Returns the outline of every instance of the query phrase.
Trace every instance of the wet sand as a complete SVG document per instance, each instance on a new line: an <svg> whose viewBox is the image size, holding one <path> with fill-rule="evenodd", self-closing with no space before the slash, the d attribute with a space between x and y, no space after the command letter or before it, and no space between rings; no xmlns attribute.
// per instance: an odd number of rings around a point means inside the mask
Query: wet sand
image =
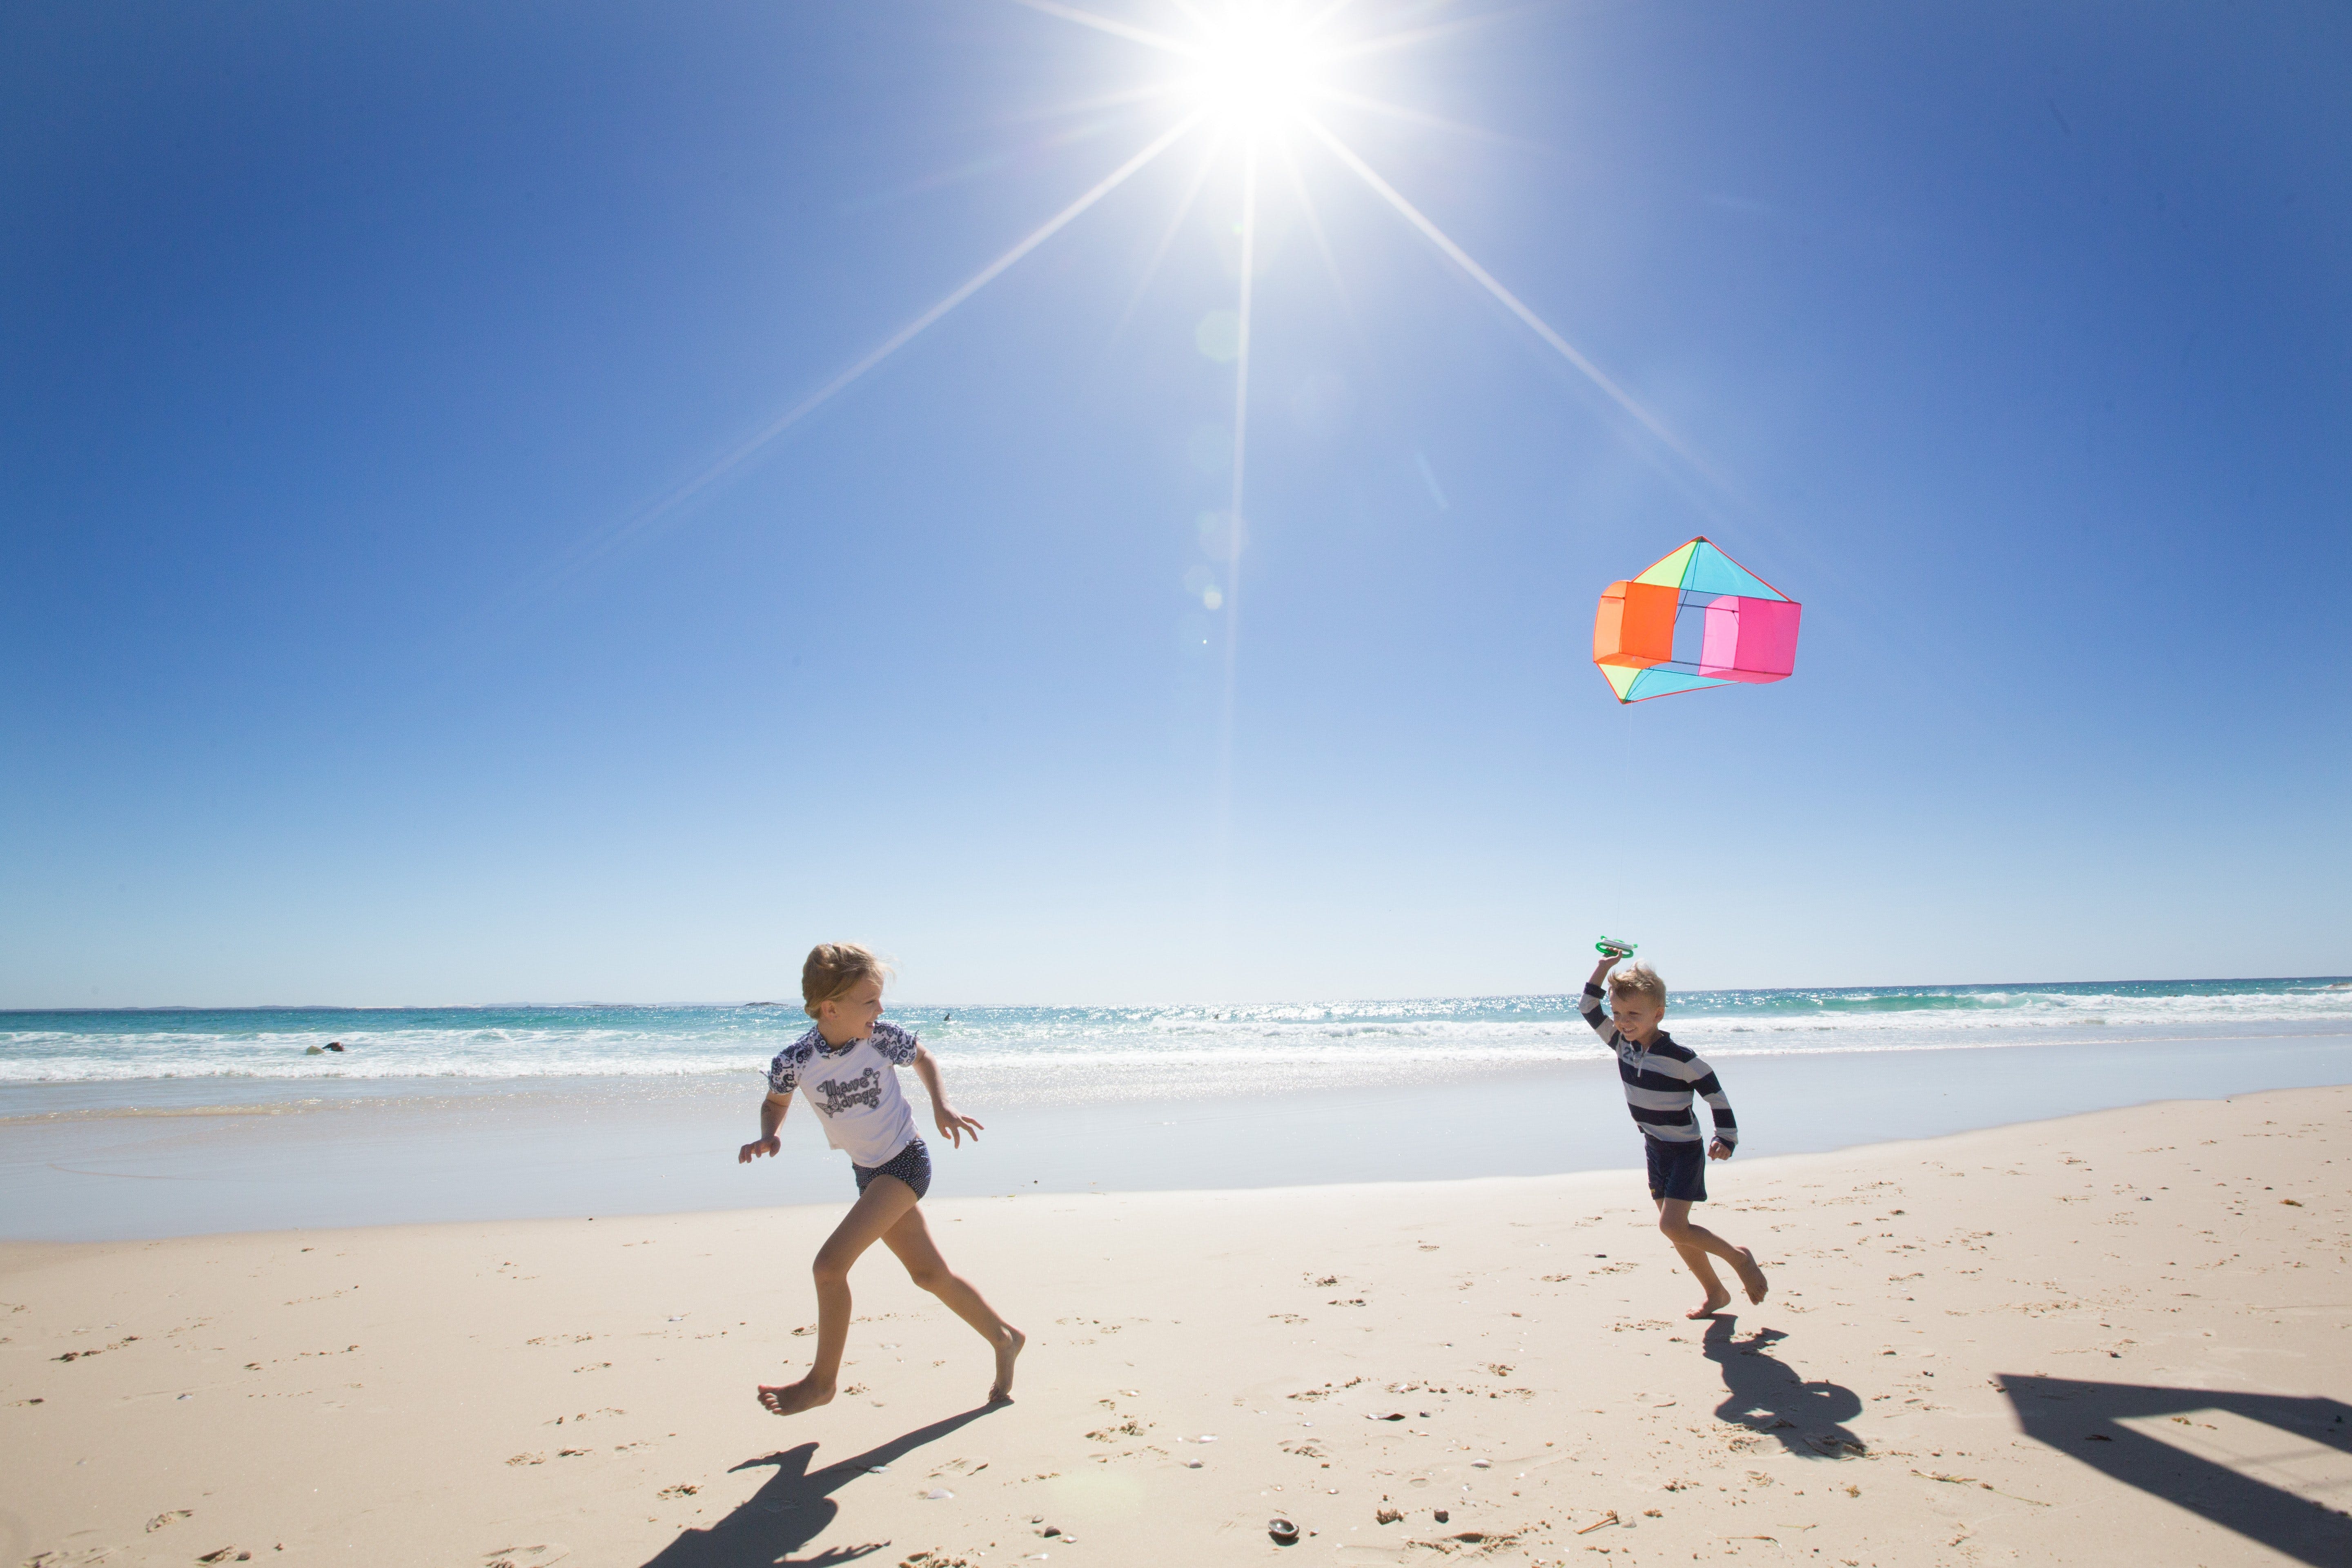
<svg viewBox="0 0 2352 1568"><path fill-rule="evenodd" d="M982 1345L877 1249L856 1274L859 1315L838 1400L789 1421L759 1411L752 1384L796 1373L810 1342L809 1258L842 1205L0 1247L0 1544L9 1563L359 1563L1066 1564L1784 1560L1827 1563L2346 1562L2352 1559L2352 1088L2148 1106L1920 1141L1717 1164L1703 1221L1756 1249L1774 1283L1767 1302L1689 1323L1696 1289L1658 1236L1634 1173L1231 1191L948 1199L925 1205L948 1258L1032 1337L1013 1405L988 1408ZM1303 1528L1289 1548L1265 1532L1276 1514Z"/></svg>

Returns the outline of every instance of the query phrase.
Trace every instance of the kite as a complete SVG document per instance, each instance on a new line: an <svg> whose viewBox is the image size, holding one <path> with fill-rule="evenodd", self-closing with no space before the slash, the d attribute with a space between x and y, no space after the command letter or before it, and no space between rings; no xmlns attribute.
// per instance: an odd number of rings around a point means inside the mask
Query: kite
<svg viewBox="0 0 2352 1568"><path fill-rule="evenodd" d="M1759 684L1784 679L1792 673L1801 606L1737 563L1703 535L1683 545L1631 580L1612 583L1602 592L1595 622L1593 658L1622 703L1731 683Z"/></svg>

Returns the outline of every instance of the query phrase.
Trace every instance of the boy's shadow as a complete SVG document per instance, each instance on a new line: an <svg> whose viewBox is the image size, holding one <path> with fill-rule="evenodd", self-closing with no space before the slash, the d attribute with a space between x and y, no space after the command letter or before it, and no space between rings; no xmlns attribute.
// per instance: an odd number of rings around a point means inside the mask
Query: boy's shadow
<svg viewBox="0 0 2352 1568"><path fill-rule="evenodd" d="M1004 1406L985 1405L916 1429L866 1451L812 1472L806 1469L819 1445L812 1441L734 1466L730 1473L772 1465L777 1472L753 1495L712 1526L684 1532L647 1563L645 1568L772 1568L822 1532L840 1512L829 1495L854 1480ZM798 1563L814 1564L843 1564L881 1550L887 1542L832 1547Z"/></svg>
<svg viewBox="0 0 2352 1568"><path fill-rule="evenodd" d="M1852 1390L1827 1381L1807 1381L1769 1353L1772 1344L1787 1337L1783 1331L1762 1328L1743 1341L1735 1337L1732 1321L1719 1318L1710 1322L1704 1339L1705 1353L1720 1367L1728 1394L1715 1412L1719 1420L1774 1437L1788 1451L1807 1457L1837 1458L1867 1453L1864 1443L1843 1425L1861 1412L1862 1401Z"/></svg>

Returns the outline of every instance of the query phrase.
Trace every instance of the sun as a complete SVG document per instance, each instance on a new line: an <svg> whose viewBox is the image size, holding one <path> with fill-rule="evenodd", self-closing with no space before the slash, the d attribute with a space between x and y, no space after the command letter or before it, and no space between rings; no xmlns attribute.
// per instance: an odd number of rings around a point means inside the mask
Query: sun
<svg viewBox="0 0 2352 1568"><path fill-rule="evenodd" d="M1191 85L1201 105L1230 127L1253 132L1295 118L1322 89L1327 50L1318 47L1312 28L1281 7L1271 5L1236 5L1222 15L1207 19L1196 47L1199 68Z"/></svg>

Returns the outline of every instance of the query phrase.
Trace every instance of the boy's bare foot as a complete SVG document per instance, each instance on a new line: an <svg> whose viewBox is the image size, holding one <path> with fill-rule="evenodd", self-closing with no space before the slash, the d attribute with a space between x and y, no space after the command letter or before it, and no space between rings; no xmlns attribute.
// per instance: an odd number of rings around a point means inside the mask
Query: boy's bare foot
<svg viewBox="0 0 2352 1568"><path fill-rule="evenodd" d="M829 1403L835 1395L835 1388L829 1384L819 1384L811 1377L788 1385L759 1385L758 1402L772 1414L782 1416L791 1415Z"/></svg>
<svg viewBox="0 0 2352 1568"><path fill-rule="evenodd" d="M1003 1336L995 1346L995 1376L990 1391L989 1399L991 1404L1011 1402L1015 1361L1025 1345L1025 1335L1006 1324Z"/></svg>
<svg viewBox="0 0 2352 1568"><path fill-rule="evenodd" d="M1693 1320L1712 1317L1730 1302L1729 1293L1719 1287L1710 1291L1703 1305L1686 1313L1686 1318Z"/></svg>
<svg viewBox="0 0 2352 1568"><path fill-rule="evenodd" d="M1738 1266L1738 1271L1746 1292L1751 1303L1760 1303L1765 1300L1769 1288L1765 1275L1754 1259L1751 1251L1745 1247L1736 1248L1741 1260Z"/></svg>

